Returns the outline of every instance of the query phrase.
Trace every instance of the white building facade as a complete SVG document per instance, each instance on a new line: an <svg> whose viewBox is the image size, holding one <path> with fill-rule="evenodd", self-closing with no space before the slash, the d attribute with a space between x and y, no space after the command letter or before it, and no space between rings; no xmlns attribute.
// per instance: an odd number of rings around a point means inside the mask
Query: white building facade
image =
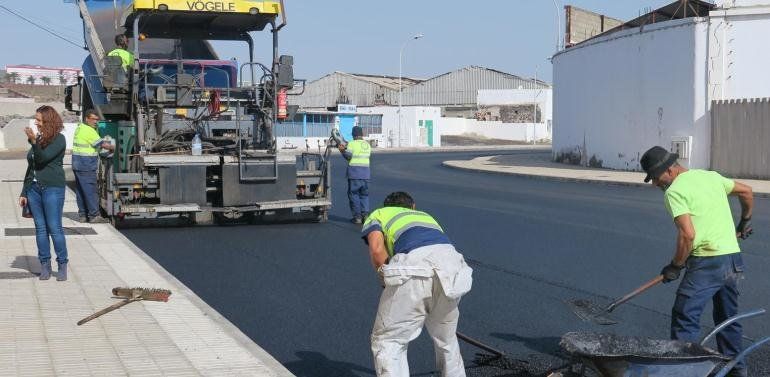
<svg viewBox="0 0 770 377"><path fill-rule="evenodd" d="M623 170L640 170L639 158L651 146L658 145L679 152L683 165L699 168L710 167L711 135L711 102L715 100L763 97L770 97L770 71L765 68L770 52L764 45L762 36L770 34L770 0L721 1L706 17L692 17L660 22L620 31L592 39L556 54L553 58L554 95L553 102L553 151L555 160Z"/></svg>
<svg viewBox="0 0 770 377"><path fill-rule="evenodd" d="M72 85L77 83L77 78L81 71L80 69L63 67L59 68L55 67L48 67L28 65L6 65L6 74L16 73L16 83L21 84L34 84L41 85L46 84L44 80L48 80L48 84L53 85Z"/></svg>

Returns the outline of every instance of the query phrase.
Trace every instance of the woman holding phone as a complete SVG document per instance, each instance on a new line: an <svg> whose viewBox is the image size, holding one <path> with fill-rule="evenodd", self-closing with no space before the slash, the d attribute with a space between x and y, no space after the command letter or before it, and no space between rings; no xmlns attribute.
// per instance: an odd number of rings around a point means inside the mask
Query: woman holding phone
<svg viewBox="0 0 770 377"><path fill-rule="evenodd" d="M35 124L38 130L38 135L29 127L24 129L31 147L27 155L28 166L25 176L23 188L19 200L20 207L28 206L33 218L36 230L36 241L38 249L38 256L41 266L40 280L49 280L52 274L50 245L49 238L53 244L58 264L58 270L57 281L67 281L67 266L68 260L67 249L62 224L65 187L65 177L63 167L63 158L66 147L65 137L60 133L63 129L63 121L55 109L48 105L37 108L35 116Z"/></svg>

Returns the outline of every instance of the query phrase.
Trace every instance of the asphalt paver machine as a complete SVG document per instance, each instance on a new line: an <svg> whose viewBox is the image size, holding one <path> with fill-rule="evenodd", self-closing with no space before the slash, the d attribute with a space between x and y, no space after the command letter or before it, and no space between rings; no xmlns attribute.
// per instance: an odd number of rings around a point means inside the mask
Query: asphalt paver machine
<svg viewBox="0 0 770 377"><path fill-rule="evenodd" d="M104 120L100 124L101 136L109 135L117 147L111 156L101 158L98 186L102 210L114 223L133 218L151 219L177 217L199 222L203 219L224 222L263 218L276 215L324 221L331 206L329 148L323 153L286 154L277 152L274 129L281 119L291 119L293 107L287 104L287 92L301 93L305 82L293 78L293 56L279 55L278 35L287 22L282 1L226 0L76 0L83 23L85 42L89 53L84 62L80 84L67 88L66 105L71 110L95 109ZM248 51L249 61L221 60L215 52L210 41L238 41ZM272 33L272 60L263 64L254 60L255 44L252 34L259 31ZM109 56L118 34L126 35L135 58L132 65L124 68L119 56Z"/></svg>

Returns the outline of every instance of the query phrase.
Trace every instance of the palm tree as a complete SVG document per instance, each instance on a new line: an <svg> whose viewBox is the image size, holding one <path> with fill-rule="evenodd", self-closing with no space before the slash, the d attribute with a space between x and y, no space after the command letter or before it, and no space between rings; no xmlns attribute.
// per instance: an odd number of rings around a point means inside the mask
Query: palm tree
<svg viewBox="0 0 770 377"><path fill-rule="evenodd" d="M42 76L44 77L41 77L41 81L42 81L44 85L50 85L51 81L51 78L46 76Z"/></svg>
<svg viewBox="0 0 770 377"><path fill-rule="evenodd" d="M63 70L59 70L58 74L59 84L62 85L66 85L67 80L66 79L64 75L64 71Z"/></svg>
<svg viewBox="0 0 770 377"><path fill-rule="evenodd" d="M19 74L15 72L9 72L11 73L6 73L6 79L12 83L13 84L14 84L18 81L19 77Z"/></svg>
<svg viewBox="0 0 770 377"><path fill-rule="evenodd" d="M26 81L27 81L28 84L33 85L35 84L35 80L36 81L34 76L29 76Z"/></svg>

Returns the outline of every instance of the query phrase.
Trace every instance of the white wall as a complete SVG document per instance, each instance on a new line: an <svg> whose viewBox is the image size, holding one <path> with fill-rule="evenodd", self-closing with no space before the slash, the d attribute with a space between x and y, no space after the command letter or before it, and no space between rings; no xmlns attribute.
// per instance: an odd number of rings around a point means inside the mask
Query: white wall
<svg viewBox="0 0 770 377"><path fill-rule="evenodd" d="M490 90L478 90L477 103L480 106L509 105L516 105L537 103L542 113L542 116L545 121L552 120L552 89L503 89L501 90L494 89Z"/></svg>
<svg viewBox="0 0 770 377"><path fill-rule="evenodd" d="M357 113L368 114L383 114L382 123L383 132L386 142L382 147L415 147L428 145L427 141L423 142L420 138L420 132L419 121L432 120L434 125L433 140L433 146L440 146L440 134L437 129L438 124L441 117L441 111L439 107L414 106L406 106L402 107L401 128L399 133L398 118L398 107L386 106L379 106L377 107L358 107ZM399 134L401 139L399 145Z"/></svg>
<svg viewBox="0 0 770 377"><path fill-rule="evenodd" d="M439 128L442 135L452 135L475 134L490 138L526 142L545 140L550 140L551 136L548 131L546 123L505 123L498 121L479 121L474 119L454 118L440 118Z"/></svg>
<svg viewBox="0 0 770 377"><path fill-rule="evenodd" d="M34 124L34 120L30 119L14 119L0 129L0 150L24 150L29 148L24 128L29 126L30 127L37 132L37 128ZM64 123L64 129L62 133L65 137L67 144L66 150L71 150L72 146L72 141L74 136L74 132L77 127L77 123Z"/></svg>
<svg viewBox="0 0 770 377"><path fill-rule="evenodd" d="M419 120L433 120L433 147L441 147L441 135L459 135L472 133L489 138L530 142L534 140L551 140L551 134L547 123L508 123L484 121L478 121L474 119L454 118L445 118L440 116L440 107L403 107L402 130L401 134L402 142L401 147L413 147L428 146L419 140L420 131ZM398 128L397 119L398 107L386 107L359 107L357 112L367 114L382 114L383 132L386 143L381 147L398 147Z"/></svg>
<svg viewBox="0 0 770 377"><path fill-rule="evenodd" d="M709 163L709 122L707 107L705 71L708 23L698 18L663 22L645 26L642 32L632 29L616 33L561 52L553 57L554 97L553 149L555 157L565 154L576 156L586 165L593 159L604 167L627 170L639 170L639 157L651 146L660 145L670 150L674 138L692 137L689 159L681 162L694 167L707 167Z"/></svg>
<svg viewBox="0 0 770 377"><path fill-rule="evenodd" d="M764 37L770 33L770 7L735 7L725 10L710 11L709 55L710 57L708 66L711 86L709 91L712 99L732 99L770 97L770 72L767 68L767 63L770 59L770 50L766 48ZM735 4L749 3L770 4L770 0L762 1L739 1Z"/></svg>

